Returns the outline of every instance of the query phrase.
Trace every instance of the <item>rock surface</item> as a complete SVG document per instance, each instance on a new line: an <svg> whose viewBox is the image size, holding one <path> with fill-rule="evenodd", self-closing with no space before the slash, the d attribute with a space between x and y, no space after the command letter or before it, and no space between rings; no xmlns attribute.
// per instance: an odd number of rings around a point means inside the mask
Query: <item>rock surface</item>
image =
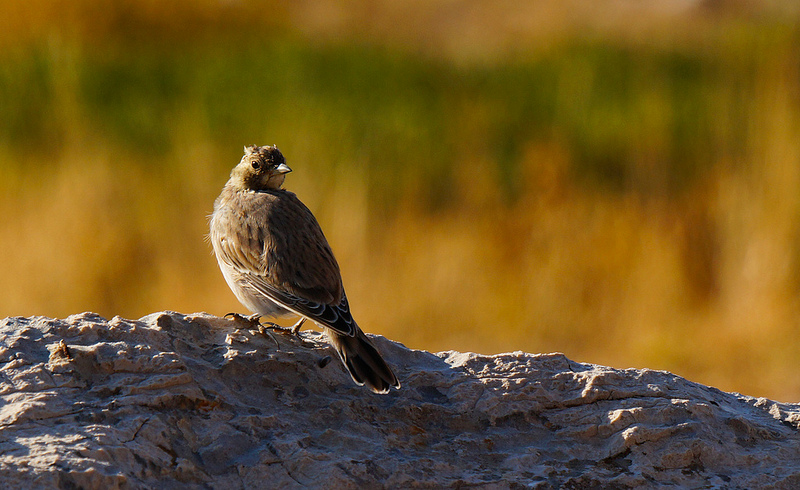
<svg viewBox="0 0 800 490"><path fill-rule="evenodd" d="M400 390L381 396L354 385L319 332L305 331L300 339L277 334L273 340L254 331L235 329L236 322L204 314L186 315L163 311L134 321L85 313L62 320L46 318L8 318L0 322L0 488L405 488L477 487L482 488L580 488L673 485L686 488L800 488L800 405L779 403L719 391L662 371L622 370L574 362L560 354L532 355L519 352L492 356L453 352L432 353L409 349L378 336L373 339L404 385Z"/></svg>

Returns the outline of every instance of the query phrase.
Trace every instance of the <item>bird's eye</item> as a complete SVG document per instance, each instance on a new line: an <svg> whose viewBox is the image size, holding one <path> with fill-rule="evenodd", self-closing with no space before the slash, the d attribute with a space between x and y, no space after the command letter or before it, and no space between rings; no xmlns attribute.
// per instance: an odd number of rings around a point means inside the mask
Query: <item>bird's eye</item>
<svg viewBox="0 0 800 490"><path fill-rule="evenodd" d="M258 170L260 166L260 163L256 160L257 161L252 161L251 164L252 168Z"/></svg>

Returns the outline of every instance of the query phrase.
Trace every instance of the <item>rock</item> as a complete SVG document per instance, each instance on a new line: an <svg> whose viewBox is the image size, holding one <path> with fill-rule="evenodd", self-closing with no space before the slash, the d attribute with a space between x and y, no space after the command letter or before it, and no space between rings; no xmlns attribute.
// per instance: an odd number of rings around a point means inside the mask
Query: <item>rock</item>
<svg viewBox="0 0 800 490"><path fill-rule="evenodd" d="M162 311L134 321L85 313L62 320L39 317L0 320L0 427L0 487L5 488L344 488L463 487L500 488L622 488L667 485L686 488L795 488L800 486L800 406L722 392L665 372L613 368L573 362L561 354L532 355L520 352L490 356L453 352L432 353L410 349L381 337L373 339L404 385L388 395L376 395L353 383L319 333L307 330L298 338L277 334L271 338L254 331L235 329L235 322L205 314L186 315Z"/></svg>

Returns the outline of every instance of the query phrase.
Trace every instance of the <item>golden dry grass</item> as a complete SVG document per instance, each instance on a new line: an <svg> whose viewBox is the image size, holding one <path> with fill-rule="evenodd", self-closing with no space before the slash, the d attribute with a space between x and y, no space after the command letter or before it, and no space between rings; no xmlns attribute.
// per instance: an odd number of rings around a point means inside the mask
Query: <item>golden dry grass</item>
<svg viewBox="0 0 800 490"><path fill-rule="evenodd" d="M511 2L418 2L401 7L394 2L299 3L118 2L112 7L86 2L30 2L26 8L10 6L0 24L0 101L0 212L4 216L0 249L0 315L66 315L86 310L135 318L162 309L224 313L241 309L221 278L204 236L212 203L245 144L278 144L295 170L286 183L314 210L337 254L357 320L367 330L428 350L563 352L580 361L668 370L723 389L787 400L800 399L800 379L797 375L800 277L800 31L791 3L688 4L682 9L613 2L533 2L522 11Z"/></svg>

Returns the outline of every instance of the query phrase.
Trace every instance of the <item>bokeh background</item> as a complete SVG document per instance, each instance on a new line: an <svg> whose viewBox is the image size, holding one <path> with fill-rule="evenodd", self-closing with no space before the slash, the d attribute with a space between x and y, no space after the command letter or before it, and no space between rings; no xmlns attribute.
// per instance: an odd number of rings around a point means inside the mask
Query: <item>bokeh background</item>
<svg viewBox="0 0 800 490"><path fill-rule="evenodd" d="M264 2L240 0L32 0L4 3L0 25L0 315L64 316L88 310L135 319L161 309L219 314L242 310L222 279L205 236L212 203L247 144L278 144L294 171L286 183L316 213L338 257L355 316L365 330L428 350L564 352L572 359L615 366L664 369L725 390L789 401L800 401L800 15L794 1L633 1L375 0Z"/></svg>

